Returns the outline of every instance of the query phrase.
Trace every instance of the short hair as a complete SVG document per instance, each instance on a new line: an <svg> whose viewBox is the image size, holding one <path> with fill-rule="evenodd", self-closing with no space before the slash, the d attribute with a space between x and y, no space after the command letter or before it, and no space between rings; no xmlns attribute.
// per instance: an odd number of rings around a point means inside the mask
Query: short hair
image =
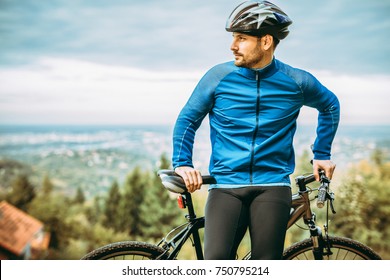
<svg viewBox="0 0 390 280"><path fill-rule="evenodd" d="M273 37L274 47L274 51L280 42L280 40L274 36L271 37Z"/></svg>

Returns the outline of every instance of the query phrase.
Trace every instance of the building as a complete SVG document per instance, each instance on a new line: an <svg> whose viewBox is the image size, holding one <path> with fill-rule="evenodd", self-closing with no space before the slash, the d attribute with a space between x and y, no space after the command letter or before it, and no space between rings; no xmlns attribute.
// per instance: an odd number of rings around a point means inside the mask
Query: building
<svg viewBox="0 0 390 280"><path fill-rule="evenodd" d="M5 201L0 201L0 259L40 259L47 251L50 239L49 234L44 232L44 224L38 220Z"/></svg>

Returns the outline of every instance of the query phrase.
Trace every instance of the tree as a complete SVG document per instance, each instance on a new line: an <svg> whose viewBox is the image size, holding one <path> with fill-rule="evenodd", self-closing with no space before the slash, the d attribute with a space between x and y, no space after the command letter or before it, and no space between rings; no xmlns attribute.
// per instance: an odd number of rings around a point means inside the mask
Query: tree
<svg viewBox="0 0 390 280"><path fill-rule="evenodd" d="M35 186L30 182L28 177L26 177L28 176L23 174L16 177L11 186L12 187L11 191L7 196L7 200L16 207L26 211L28 204L33 200L36 195Z"/></svg>
<svg viewBox="0 0 390 280"><path fill-rule="evenodd" d="M78 187L76 193L75 198L74 196L73 202L76 204L84 204L85 200L85 196L81 188L82 187Z"/></svg>
<svg viewBox="0 0 390 280"><path fill-rule="evenodd" d="M56 249L63 247L66 245L70 237L73 236L74 229L78 227L79 225L72 221L72 216L70 213L70 208L71 206L68 199L62 195L57 194L49 197L42 195L37 196L32 202L29 206L28 213L44 223L46 232L50 232L50 247Z"/></svg>
<svg viewBox="0 0 390 280"><path fill-rule="evenodd" d="M171 198L168 191L163 186L156 172L150 177L150 181L148 189L149 190L145 197L145 201L140 208L143 219L142 220L142 225L143 233L146 237L155 239L160 238L169 230L173 227L174 223L180 216L180 211L176 205L176 201ZM168 169L170 166L170 161L163 154L160 159L160 164L159 169Z"/></svg>
<svg viewBox="0 0 390 280"><path fill-rule="evenodd" d="M103 224L107 227L111 228L116 231L120 231L122 229L121 226L122 222L119 208L120 206L122 196L121 196L118 183L117 181L114 181L109 190L109 192L108 196L105 201L104 220Z"/></svg>
<svg viewBox="0 0 390 280"><path fill-rule="evenodd" d="M54 189L54 186L50 179L48 175L45 175L45 176L42 183L42 194L46 196L50 196Z"/></svg>
<svg viewBox="0 0 390 280"><path fill-rule="evenodd" d="M144 202L145 195L147 191L147 185L145 181L145 175L138 166L127 176L124 186L123 196L120 205L120 209L119 211L121 219L120 230L126 232L135 237L142 236L141 219L142 221L141 213L139 209L141 204Z"/></svg>
<svg viewBox="0 0 390 280"><path fill-rule="evenodd" d="M115 227L117 230L127 232L135 238L140 238L143 240L160 238L167 230L171 228L174 221L178 218L180 213L173 200L169 195L168 191L162 186L155 170L152 175L150 171L143 172L138 166L127 176L123 189L123 194L120 199L120 203L114 202L110 202L106 209L112 215L114 215L120 219L115 218ZM164 154L160 160L160 165L159 169L169 169L170 163ZM117 190L113 187L110 192L109 197L113 199ZM109 208L112 203L118 204L120 209L116 210Z"/></svg>
<svg viewBox="0 0 390 280"><path fill-rule="evenodd" d="M162 154L159 161L158 168L159 170L164 169L170 169L171 167L171 163L169 159L168 159L166 154L164 154L166 153Z"/></svg>
<svg viewBox="0 0 390 280"><path fill-rule="evenodd" d="M336 227L337 234L349 237L360 241L387 255L389 257L390 243L385 241L390 239L390 206L389 202L390 192L390 162L386 162L383 152L375 151L372 156L372 161L365 160L352 167L336 194L336 209L337 213L334 217L333 225Z"/></svg>

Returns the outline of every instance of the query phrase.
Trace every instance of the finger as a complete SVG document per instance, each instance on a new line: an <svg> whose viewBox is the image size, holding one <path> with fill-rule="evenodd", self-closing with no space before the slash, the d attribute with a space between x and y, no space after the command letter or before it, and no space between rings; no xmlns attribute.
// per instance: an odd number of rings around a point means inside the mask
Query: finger
<svg viewBox="0 0 390 280"><path fill-rule="evenodd" d="M194 185L194 181L192 172L190 171L186 171L185 174L186 174L186 178L185 182L186 186L189 191L193 190Z"/></svg>
<svg viewBox="0 0 390 280"><path fill-rule="evenodd" d="M192 177L193 181L193 189L194 191L200 189L202 184L202 181L201 174L198 170L194 170L194 172L190 175L194 176Z"/></svg>
<svg viewBox="0 0 390 280"><path fill-rule="evenodd" d="M202 179L200 171L196 170L192 170L191 175L192 182L193 182L191 186L190 184L190 188L191 192L193 192L201 188L202 184Z"/></svg>
<svg viewBox="0 0 390 280"><path fill-rule="evenodd" d="M313 165L313 173L316 181L320 181L319 169L318 164L314 162Z"/></svg>
<svg viewBox="0 0 390 280"><path fill-rule="evenodd" d="M325 172L326 176L330 179L332 179L333 175L336 165L332 163L327 169Z"/></svg>
<svg viewBox="0 0 390 280"><path fill-rule="evenodd" d="M203 183L202 177L200 172L197 172L197 176L198 184L199 185L198 189L200 189Z"/></svg>
<svg viewBox="0 0 390 280"><path fill-rule="evenodd" d="M202 182L203 184L200 171L196 170L191 167L176 167L175 172L180 176L181 176L184 181L186 187L189 192L193 192L201 188Z"/></svg>

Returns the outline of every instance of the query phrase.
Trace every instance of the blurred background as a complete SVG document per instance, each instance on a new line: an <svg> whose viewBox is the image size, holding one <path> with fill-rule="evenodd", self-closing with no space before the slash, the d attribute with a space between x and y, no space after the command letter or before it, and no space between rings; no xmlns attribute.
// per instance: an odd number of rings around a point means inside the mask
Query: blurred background
<svg viewBox="0 0 390 280"><path fill-rule="evenodd" d="M201 77L213 65L234 59L230 50L231 34L224 30L227 17L241 1L157 0L140 1L114 0L74 0L0 0L0 202L0 211L7 220L0 221L0 258L17 258L77 259L93 248L116 240L133 239L154 241L179 222L183 215L157 181L155 171L160 168L170 168L171 134L175 119ZM275 57L292 66L309 71L338 96L342 107L341 123L333 146L333 158L338 167L333 184L338 200L338 213L331 222L331 232L354 238L371 246L390 260L390 211L388 200L390 193L390 130L389 91L390 85L389 0L356 1L348 0L336 1L278 0L273 2L281 7L293 20L289 35L277 48ZM310 171L310 145L315 140L316 111L304 108L299 119L295 143L297 167L296 174ZM194 161L199 169L207 173L209 151L207 119L196 138ZM207 188L196 194L199 215L203 210ZM287 243L297 241L302 236L299 230L293 230L288 234ZM35 227L22 229L15 217L31 222ZM42 232L38 241L30 241L35 232ZM152 207L157 214L152 218L149 213ZM19 243L16 249L11 242Z"/></svg>

